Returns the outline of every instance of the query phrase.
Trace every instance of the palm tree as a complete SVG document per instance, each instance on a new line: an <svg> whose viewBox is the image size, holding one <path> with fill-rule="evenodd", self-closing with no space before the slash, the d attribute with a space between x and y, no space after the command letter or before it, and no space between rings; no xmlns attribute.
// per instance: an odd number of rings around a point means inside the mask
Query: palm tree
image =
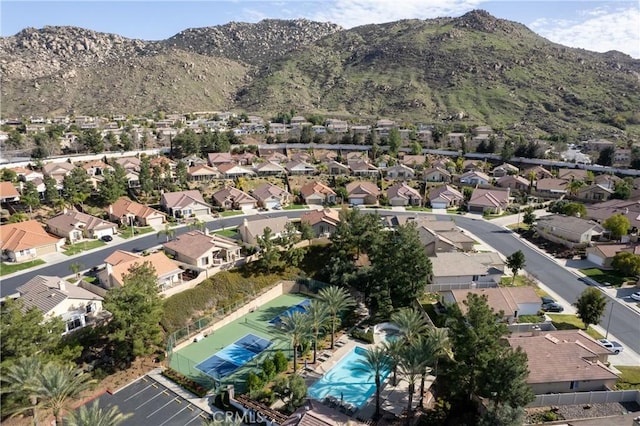
<svg viewBox="0 0 640 426"><path fill-rule="evenodd" d="M50 362L43 366L42 371L37 375L37 383L33 388L34 393L40 397L42 407L52 410L57 424L61 424L61 414L68 406L72 399L77 397L92 386L95 381L90 379L89 375L69 364L60 365L56 363Z"/></svg>
<svg viewBox="0 0 640 426"><path fill-rule="evenodd" d="M0 388L0 393L14 394L20 397L28 398L29 404L28 406L19 407L14 413L17 414L30 410L34 419L34 424L38 424L37 410L38 402L38 394L33 390L37 385L37 373L43 368L40 359L34 356L19 358L13 365L9 366L2 380L3 384Z"/></svg>
<svg viewBox="0 0 640 426"><path fill-rule="evenodd" d="M584 182L581 180L575 179L573 179L569 182L568 187L569 193L572 195L576 195L579 189L584 186Z"/></svg>
<svg viewBox="0 0 640 426"><path fill-rule="evenodd" d="M400 355L399 366L404 379L406 379L408 383L408 407L407 409L408 415L407 419L410 420L413 410L413 398L415 391L415 385L418 378L422 375L426 368L420 342L419 341L410 345L405 345Z"/></svg>
<svg viewBox="0 0 640 426"><path fill-rule="evenodd" d="M354 371L367 374L368 375L373 374L376 388L376 398L375 419L380 418L380 394L382 382L381 378L384 373L390 369L391 365L391 360L388 355L386 350L382 347L374 347L366 352L364 359L358 361L358 362L354 368Z"/></svg>
<svg viewBox="0 0 640 426"><path fill-rule="evenodd" d="M326 327L330 318L328 309L326 304L316 300L312 300L309 306L307 307L306 312L308 316L313 336L313 363L315 364L317 360L317 350L319 335Z"/></svg>
<svg viewBox="0 0 640 426"><path fill-rule="evenodd" d="M68 266L71 271L76 276L76 280L80 278L80 270L81 270L83 266L81 263L77 262L74 262Z"/></svg>
<svg viewBox="0 0 640 426"><path fill-rule="evenodd" d="M72 412L67 416L65 424L69 426L117 426L129 418L133 416L133 413L122 414L119 410L118 406L114 406L107 410L100 407L98 402L96 399L91 406L83 405L77 410Z"/></svg>
<svg viewBox="0 0 640 426"><path fill-rule="evenodd" d="M392 377L392 386L397 386L397 374L401 353L404 348L405 342L400 339L396 340L392 340L384 343L384 348L389 358L391 363Z"/></svg>
<svg viewBox="0 0 640 426"><path fill-rule="evenodd" d="M434 346L434 342L426 337L421 337L416 341L416 345L419 350L422 362L423 367L421 375L420 384L420 400L419 402L421 407L422 405L424 396L425 386L427 375L431 370L430 364L431 366L434 361L435 357L434 355L435 351Z"/></svg>
<svg viewBox="0 0 640 426"><path fill-rule="evenodd" d="M163 234L166 238L167 242L175 237L176 231L167 224L166 223L164 231L162 230L158 231L157 236L159 239Z"/></svg>
<svg viewBox="0 0 640 426"><path fill-rule="evenodd" d="M334 349L335 337L335 328L337 324L338 318L341 313L350 307L355 306L355 301L344 288L334 286L330 286L319 290L318 299L327 305L327 308L331 317L331 349Z"/></svg>
<svg viewBox="0 0 640 426"><path fill-rule="evenodd" d="M198 230L204 232L204 230L206 226L206 222L203 221L199 219L197 219L187 225L190 230Z"/></svg>
<svg viewBox="0 0 640 426"><path fill-rule="evenodd" d="M397 325L407 342L412 343L421 335L425 333L427 324L421 313L415 309L411 308L403 308L391 315L391 321Z"/></svg>
<svg viewBox="0 0 640 426"><path fill-rule="evenodd" d="M294 312L290 315L286 315L282 317L282 325L283 329L290 339L293 350L293 367L295 373L297 370L297 350L300 345L312 337L312 332L309 317L306 313L298 312Z"/></svg>
<svg viewBox="0 0 640 426"><path fill-rule="evenodd" d="M434 372L437 377L438 365L439 358L452 358L451 348L451 344L448 333L448 329L444 328L430 327L427 331L426 338L431 341L433 350L434 362Z"/></svg>

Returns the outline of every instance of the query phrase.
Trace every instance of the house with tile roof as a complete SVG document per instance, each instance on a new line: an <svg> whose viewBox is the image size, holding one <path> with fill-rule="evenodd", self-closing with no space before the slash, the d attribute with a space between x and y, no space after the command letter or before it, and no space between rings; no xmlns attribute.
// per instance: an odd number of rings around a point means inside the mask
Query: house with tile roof
<svg viewBox="0 0 640 426"><path fill-rule="evenodd" d="M52 162L44 164L42 170L44 175L49 176L55 179L59 183L63 182L64 177L70 174L75 167L74 165L67 162Z"/></svg>
<svg viewBox="0 0 640 426"><path fill-rule="evenodd" d="M35 220L30 220L24 222L14 223L10 223L0 226L0 247L2 251L2 260L12 262L22 262L37 259L43 255L61 251L65 239L48 234L44 229L40 223Z"/></svg>
<svg viewBox="0 0 640 426"><path fill-rule="evenodd" d="M427 182L443 182L447 183L452 181L452 174L444 168L440 167L434 167L423 170L423 180Z"/></svg>
<svg viewBox="0 0 640 426"><path fill-rule="evenodd" d="M508 188L514 191L528 191L530 185L530 181L523 177L516 175L505 175L496 180L496 186L503 188Z"/></svg>
<svg viewBox="0 0 640 426"><path fill-rule="evenodd" d="M640 245L628 243L617 244L605 243L592 245L586 248L586 252L587 260L604 269L611 269L613 260L617 253L625 252L640 256Z"/></svg>
<svg viewBox="0 0 640 426"><path fill-rule="evenodd" d="M339 162L335 160L330 160L325 163L327 167L327 173L332 176L341 175L349 175L351 171L348 166Z"/></svg>
<svg viewBox="0 0 640 426"><path fill-rule="evenodd" d="M257 173L248 167L238 165L234 163L225 163L217 166L217 168L223 178L232 179L237 177L248 176L253 176Z"/></svg>
<svg viewBox="0 0 640 426"><path fill-rule="evenodd" d="M171 259L162 252L153 253L147 256L143 256L121 250L117 250L105 259L105 268L97 274L102 285L108 289L124 286L124 276L130 273L130 269L148 262L154 269L157 277L157 281L160 292L161 291L182 283L182 274L183 270Z"/></svg>
<svg viewBox="0 0 640 426"><path fill-rule="evenodd" d="M119 158L115 160L115 162L122 166L125 170L138 172L140 169L141 160L139 158L135 157L125 157L123 158Z"/></svg>
<svg viewBox="0 0 640 426"><path fill-rule="evenodd" d="M160 200L161 207L171 216L175 218L186 218L202 216L211 214L211 206L206 202L204 200L199 190L187 190L186 191L182 191L163 193Z"/></svg>
<svg viewBox="0 0 640 426"><path fill-rule="evenodd" d="M584 392L595 391L602 391L614 388L619 377L606 365L608 356L611 352L597 343L594 339L581 330L557 330L559 331L541 332L514 333L505 340L513 349L520 348L527 354L527 366L529 373L526 381L532 388L535 394Z"/></svg>
<svg viewBox="0 0 640 426"><path fill-rule="evenodd" d="M474 185L486 185L490 184L491 180L489 176L484 173L480 171L469 171L459 176L459 181L461 184Z"/></svg>
<svg viewBox="0 0 640 426"><path fill-rule="evenodd" d="M414 179L416 173L414 169L405 165L401 164L396 164L398 165L391 166L384 169L384 173L387 178L392 179L404 179L402 180Z"/></svg>
<svg viewBox="0 0 640 426"><path fill-rule="evenodd" d="M259 176L276 176L283 175L287 174L287 170L276 162L272 161L266 161L261 163L254 165L254 169L255 173Z"/></svg>
<svg viewBox="0 0 640 426"><path fill-rule="evenodd" d="M212 197L214 204L228 210L249 210L257 208L257 200L253 197L245 192L233 187L227 187L213 193Z"/></svg>
<svg viewBox="0 0 640 426"><path fill-rule="evenodd" d="M191 266L204 269L229 263L233 263L241 257L241 247L237 244L235 240L214 234L209 234L208 230L203 231L191 231L180 235L170 241L163 244L163 248L166 253L172 256L176 261L185 263Z"/></svg>
<svg viewBox="0 0 640 426"><path fill-rule="evenodd" d="M340 216L338 211L331 209L320 209L307 212L301 216L300 221L308 223L312 228L316 237L328 237L334 232L340 221Z"/></svg>
<svg viewBox="0 0 640 426"><path fill-rule="evenodd" d="M316 173L317 170L316 167L302 160L293 160L286 163L285 168L289 174L294 175L310 175Z"/></svg>
<svg viewBox="0 0 640 426"><path fill-rule="evenodd" d="M100 176L107 172L113 172L115 168L99 160L93 160L95 161L90 161L82 165L82 168L86 171L89 176Z"/></svg>
<svg viewBox="0 0 640 426"><path fill-rule="evenodd" d="M493 169L491 173L492 173L493 177L498 178L508 175L511 175L518 174L519 170L519 168L511 164L507 163L504 163L498 166L497 166Z"/></svg>
<svg viewBox="0 0 640 426"><path fill-rule="evenodd" d="M403 182L401 183L397 183L391 186L387 190L387 198L391 206L421 206L423 198L419 191L407 185L407 184Z"/></svg>
<svg viewBox="0 0 640 426"><path fill-rule="evenodd" d="M593 221L571 216L555 214L544 216L537 219L535 226L535 230L541 237L553 242L561 244L571 248L576 247L585 247L604 233L604 228L599 224Z"/></svg>
<svg viewBox="0 0 640 426"><path fill-rule="evenodd" d="M36 179L43 179L44 175L37 171L22 167L15 167L10 169L15 172L19 180L21 180L25 182L32 181Z"/></svg>
<svg viewBox="0 0 640 426"><path fill-rule="evenodd" d="M152 208L133 201L126 197L120 197L117 201L105 208L109 216L110 220L123 225L129 226L135 224L139 226L160 226L165 222L166 214Z"/></svg>
<svg viewBox="0 0 640 426"><path fill-rule="evenodd" d="M612 197L614 193L614 189L598 184L591 184L580 188L576 191L575 195L578 199L590 202L594 202L605 201Z"/></svg>
<svg viewBox="0 0 640 426"><path fill-rule="evenodd" d="M537 192L542 195L546 195L547 194L552 197L558 197L568 193L568 187L569 181L564 179L550 178L543 178L536 181L535 186Z"/></svg>
<svg viewBox="0 0 640 426"><path fill-rule="evenodd" d="M112 236L117 233L118 225L114 223L106 221L94 216L78 211L65 209L63 212L46 221L46 225L48 232L54 235L65 238L68 242L72 244L87 238L98 239L104 236Z"/></svg>
<svg viewBox="0 0 640 426"><path fill-rule="evenodd" d="M206 181L204 182L210 181L216 179L220 177L220 173L217 168L209 166L205 164L198 164L188 168L187 174L189 181L194 181L199 182Z"/></svg>
<svg viewBox="0 0 640 426"><path fill-rule="evenodd" d="M330 188L322 183L317 181L313 181L301 187L300 192L302 198L305 203L309 205L315 205L336 204L336 193Z"/></svg>
<svg viewBox="0 0 640 426"><path fill-rule="evenodd" d="M429 192L428 197L430 204L433 209L446 209L460 207L464 201L464 195L450 185L443 185L431 189Z"/></svg>
<svg viewBox="0 0 640 426"><path fill-rule="evenodd" d="M607 201L593 204L586 205L587 209L587 216L586 218L594 220L600 223L612 216L616 214L624 215L629 221L632 228L640 229L640 201L631 199L627 200L612 199Z"/></svg>
<svg viewBox="0 0 640 426"><path fill-rule="evenodd" d="M354 181L346 184L346 189L348 196L348 203L355 205L378 205L378 197L381 193L380 190L375 183L368 181Z"/></svg>
<svg viewBox="0 0 640 426"><path fill-rule="evenodd" d="M459 284L486 283L490 285L497 285L504 274L504 263L496 253L474 253L452 252L442 252L431 258L433 273L432 284Z"/></svg>
<svg viewBox="0 0 640 426"><path fill-rule="evenodd" d="M467 204L469 212L499 214L503 213L509 204L510 191L508 187L506 190L498 189L489 189L475 188Z"/></svg>
<svg viewBox="0 0 640 426"><path fill-rule="evenodd" d="M4 182L0 182L0 203L4 203L15 202L19 201L20 195L17 189L12 182L2 181Z"/></svg>
<svg viewBox="0 0 640 426"><path fill-rule="evenodd" d="M367 160L359 159L354 159L352 160L348 160L347 164L351 171L351 175L358 176L378 177L380 174L380 169L371 163Z"/></svg>
<svg viewBox="0 0 640 426"><path fill-rule="evenodd" d="M291 200L291 194L279 186L266 182L253 190L251 194L258 202L258 205L264 208L269 209L280 208L289 204Z"/></svg>
<svg viewBox="0 0 640 426"><path fill-rule="evenodd" d="M245 218L242 224L238 226L237 230L242 240L242 242L248 245L258 245L258 238L263 235L265 228L270 228L273 239L281 237L285 234L287 224L291 222L288 217L278 217L262 219L256 219L248 220Z"/></svg>
<svg viewBox="0 0 640 426"><path fill-rule="evenodd" d="M535 291L533 287L526 286L524 287L494 287L486 288L454 289L440 293L447 303L457 304L462 312L466 313L468 309L467 305L464 303L470 293L478 295L482 297L486 297L488 306L496 313L502 312L504 315L504 319L511 323L515 322L520 315L537 315L541 308L542 302L539 295Z"/></svg>
<svg viewBox="0 0 640 426"><path fill-rule="evenodd" d="M65 334L82 328L92 323L102 312L102 297L92 292L56 276L47 276L37 275L16 289L22 302L24 311L34 308L40 310L45 318L60 317L65 324Z"/></svg>

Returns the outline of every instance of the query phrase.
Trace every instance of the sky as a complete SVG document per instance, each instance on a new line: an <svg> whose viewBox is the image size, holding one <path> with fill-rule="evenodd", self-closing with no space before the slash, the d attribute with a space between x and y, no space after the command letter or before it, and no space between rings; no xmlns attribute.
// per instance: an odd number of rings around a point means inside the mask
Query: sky
<svg viewBox="0 0 640 426"><path fill-rule="evenodd" d="M257 22L263 19L293 19L302 18L322 22L331 22L346 28L413 18L422 19L459 16L473 9L484 9L496 17L522 23L543 37L560 44L600 52L618 50L640 60L640 0L620 0L602 1L580 0L557 1L545 0L532 1L522 0L498 1L470 0L296 0L275 1L265 0L214 0L186 1L141 0L133 1L58 1L0 0L0 36L10 36L27 27L41 28L47 25L76 26L97 31L118 34L125 37L147 40L167 39L185 29L221 25L231 22Z"/></svg>

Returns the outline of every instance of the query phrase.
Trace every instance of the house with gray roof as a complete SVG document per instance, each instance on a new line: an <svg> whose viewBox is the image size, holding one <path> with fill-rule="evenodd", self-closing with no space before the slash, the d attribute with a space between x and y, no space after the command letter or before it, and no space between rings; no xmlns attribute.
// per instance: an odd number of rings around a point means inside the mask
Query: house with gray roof
<svg viewBox="0 0 640 426"><path fill-rule="evenodd" d="M56 276L46 276L38 275L17 288L17 290L25 311L32 308L40 310L45 318L60 317L65 324L65 334L84 327L92 322L101 313L103 297Z"/></svg>
<svg viewBox="0 0 640 426"><path fill-rule="evenodd" d="M396 164L398 165L391 166L384 169L385 177L392 179L404 179L402 180L414 179L415 175L415 170L403 164Z"/></svg>
<svg viewBox="0 0 640 426"><path fill-rule="evenodd" d="M266 161L261 163L254 165L254 169L255 173L259 176L275 176L284 175L288 172L286 169L276 162L272 161Z"/></svg>
<svg viewBox="0 0 640 426"><path fill-rule="evenodd" d="M599 224L591 220L587 220L577 217L554 214L552 215L544 216L537 219L535 227L537 233L542 237L550 241L564 245L571 248L576 247L585 247L604 233L604 228Z"/></svg>
<svg viewBox="0 0 640 426"><path fill-rule="evenodd" d="M486 256L477 256L481 253L445 252L437 255L431 258L433 273L432 284L461 284L484 283L490 285L497 285L504 273L504 262L498 263L499 255L497 259L492 259Z"/></svg>
<svg viewBox="0 0 640 426"><path fill-rule="evenodd" d="M68 242L72 244L87 238L98 239L104 236L112 236L116 234L118 225L114 223L106 221L94 216L73 210L69 210L65 209L64 211L46 222L47 231L50 233L60 237L66 238Z"/></svg>
<svg viewBox="0 0 640 426"><path fill-rule="evenodd" d="M248 245L258 245L258 237L260 237L264 234L264 230L268 227L271 231L272 238L275 239L284 235L287 225L291 221L286 217L277 217L273 218L250 220L244 219L243 223L237 229L240 236L243 242Z"/></svg>
<svg viewBox="0 0 640 426"><path fill-rule="evenodd" d="M170 215L176 218L186 218L211 214L211 206L205 202L199 190L189 190L185 191L163 193L160 200L160 204L165 211Z"/></svg>
<svg viewBox="0 0 640 426"><path fill-rule="evenodd" d="M213 193L212 197L215 204L228 210L238 210L236 209L246 210L255 209L257 206L257 200L250 195L234 187L227 187Z"/></svg>
<svg viewBox="0 0 640 426"><path fill-rule="evenodd" d="M172 255L174 260L193 266L204 269L229 263L233 263L241 257L241 248L235 240L214 234L209 234L208 229L203 232L199 231L192 231L182 234L170 241L163 244L163 248L166 254Z"/></svg>

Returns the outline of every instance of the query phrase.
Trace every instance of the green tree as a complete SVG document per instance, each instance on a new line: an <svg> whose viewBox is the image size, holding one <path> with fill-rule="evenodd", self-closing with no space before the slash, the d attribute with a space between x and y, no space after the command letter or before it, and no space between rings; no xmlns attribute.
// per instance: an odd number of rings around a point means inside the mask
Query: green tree
<svg viewBox="0 0 640 426"><path fill-rule="evenodd" d="M581 180L576 179L572 179L567 186L569 193L570 194L575 196L582 187L586 184Z"/></svg>
<svg viewBox="0 0 640 426"><path fill-rule="evenodd" d="M315 364L317 360L317 349L320 333L324 332L329 322L330 318L327 305L317 300L312 300L306 311L309 321L313 336L313 363Z"/></svg>
<svg viewBox="0 0 640 426"><path fill-rule="evenodd" d="M286 410L290 413L294 412L297 408L303 404L306 398L307 388L304 379L300 376L296 374L293 374L286 377L279 377L274 383L272 388L275 395L283 401Z"/></svg>
<svg viewBox="0 0 640 426"><path fill-rule="evenodd" d="M489 360L487 366L491 374L486 374L481 377L479 385L479 394L484 397L492 400L494 404L503 405L507 404L512 407L523 407L533 401L535 397L532 389L527 383L528 373L527 354L519 347L515 350L506 350L501 352L496 356Z"/></svg>
<svg viewBox="0 0 640 426"><path fill-rule="evenodd" d="M355 301L344 288L333 286L329 286L320 290L318 294L318 300L326 304L328 310L331 317L330 325L331 327L331 349L334 349L335 345L335 332L336 327L339 322L339 318L342 313L355 305Z"/></svg>
<svg viewBox="0 0 640 426"><path fill-rule="evenodd" d="M75 275L76 279L79 279L80 277L80 271L82 270L83 266L80 262L74 262L69 265L69 267L70 271Z"/></svg>
<svg viewBox="0 0 640 426"><path fill-rule="evenodd" d="M261 256L259 262L260 267L269 273L274 270L279 268L282 266L280 249L276 244L274 240L272 231L270 227L265 227L262 236L258 236L257 238Z"/></svg>
<svg viewBox="0 0 640 426"><path fill-rule="evenodd" d="M65 419L65 424L69 426L117 426L121 424L126 420L133 416L133 413L129 413L125 414L121 413L117 405L109 408L101 408L98 401L96 400L89 406L85 404L77 410L71 412Z"/></svg>
<svg viewBox="0 0 640 426"><path fill-rule="evenodd" d="M177 164L175 171L176 184L182 189L189 189L188 179L188 175L187 164L180 160Z"/></svg>
<svg viewBox="0 0 640 426"><path fill-rule="evenodd" d="M630 198L631 194L632 187L629 183L624 180L621 180L614 183L614 191L613 198L626 200Z"/></svg>
<svg viewBox="0 0 640 426"><path fill-rule="evenodd" d="M139 175L140 189L145 195L149 195L152 191L154 186L153 183L149 156L142 156L141 159Z"/></svg>
<svg viewBox="0 0 640 426"><path fill-rule="evenodd" d="M17 212L11 215L8 221L8 223L17 223L26 221L29 219L26 214Z"/></svg>
<svg viewBox="0 0 640 426"><path fill-rule="evenodd" d="M390 129L388 137L389 154L397 158L398 151L402 143L400 132L398 128L394 127L395 128Z"/></svg>
<svg viewBox="0 0 640 426"><path fill-rule="evenodd" d="M640 275L640 256L629 252L618 252L614 257L612 263L612 267L620 272L626 276L633 276Z"/></svg>
<svg viewBox="0 0 640 426"><path fill-rule="evenodd" d="M135 264L123 278L123 287L111 289L106 295L103 303L105 309L112 313L112 318L108 325L109 339L116 349L116 356L119 362L127 363L139 356L149 355L155 351L162 342L162 329L160 325L163 302L158 292L157 275L153 266L149 262L145 262L140 265Z"/></svg>
<svg viewBox="0 0 640 426"><path fill-rule="evenodd" d="M399 367L402 375L408 384L408 388L407 392L408 396L407 412L409 419L412 415L413 411L413 396L415 393L415 386L418 379L423 373L426 367L425 362L425 358L419 340L405 346L401 352L399 363Z"/></svg>
<svg viewBox="0 0 640 426"><path fill-rule="evenodd" d="M564 205L562 209L562 213L568 216L581 217L586 217L587 211L585 205L580 203L572 202Z"/></svg>
<svg viewBox="0 0 640 426"><path fill-rule="evenodd" d="M117 148L118 143L118 139L117 138L113 132L110 132L105 135L104 139L103 139L106 150L111 151L115 149L113 148Z"/></svg>
<svg viewBox="0 0 640 426"><path fill-rule="evenodd" d="M527 207L525 210L523 217L523 223L529 226L530 227L535 223L536 219L536 215L535 215L533 207Z"/></svg>
<svg viewBox="0 0 640 426"><path fill-rule="evenodd" d="M383 347L390 361L390 367L392 375L391 382L392 386L396 386L398 382L397 378L398 368L402 351L405 345L405 341L401 339L394 339L396 340L391 340L384 343Z"/></svg>
<svg viewBox="0 0 640 426"><path fill-rule="evenodd" d="M9 131L7 141L7 145L15 149L19 148L23 146L24 139L24 135L14 129L14 130Z"/></svg>
<svg viewBox="0 0 640 426"><path fill-rule="evenodd" d="M489 368L489 362L505 349L500 340L509 331L503 320L503 312L496 313L488 304L486 296L470 293L464 303L467 309L466 315L455 305L450 308L447 322L452 348L452 355L456 362L448 364L443 373L443 383L452 383L448 390L454 397L450 400L457 400L457 396L467 401L471 401L474 394L478 395L479 385L485 375L494 373Z"/></svg>
<svg viewBox="0 0 640 426"><path fill-rule="evenodd" d="M104 206L112 204L127 193L128 181L126 177L126 172L122 166L116 163L113 172L106 172L103 176L103 181L99 186L98 194L101 202Z"/></svg>
<svg viewBox="0 0 640 426"><path fill-rule="evenodd" d="M44 201L49 205L53 205L55 200L61 198L59 191L57 187L57 183L55 179L49 176L45 176L44 179L45 188L44 197Z"/></svg>
<svg viewBox="0 0 640 426"><path fill-rule="evenodd" d="M398 326L400 332L407 343L412 343L419 339L427 330L427 325L424 318L420 312L413 308L404 307L391 315L391 321Z"/></svg>
<svg viewBox="0 0 640 426"><path fill-rule="evenodd" d="M373 347L366 351L364 358L358 361L354 368L356 372L369 375L373 375L376 389L375 398L375 408L374 419L380 419L380 395L382 384L382 375L386 373L391 367L391 362L384 348L382 347Z"/></svg>
<svg viewBox="0 0 640 426"><path fill-rule="evenodd" d="M312 338L313 335L309 316L305 313L299 312L294 312L291 314L284 315L281 319L282 330L288 335L292 347L293 355L293 368L295 373L297 370L298 347L302 345L307 341Z"/></svg>
<svg viewBox="0 0 640 426"><path fill-rule="evenodd" d="M24 185L20 199L21 203L22 203L29 208L30 216L34 215L33 214L33 208L37 208L40 204L40 196L34 183L28 180Z"/></svg>
<svg viewBox="0 0 640 426"><path fill-rule="evenodd" d="M18 179L17 175L15 171L8 168L4 168L1 173L0 178L1 181L5 182L9 182L16 183Z"/></svg>
<svg viewBox="0 0 640 426"><path fill-rule="evenodd" d="M605 311L607 303L607 300L601 291L594 287L587 287L578 298L575 304L577 315L583 322L585 325L585 331L592 324L598 324Z"/></svg>
<svg viewBox="0 0 640 426"><path fill-rule="evenodd" d="M56 424L62 424L62 412L70 407L70 403L84 392L90 389L95 382L91 379L90 375L70 364L61 364L50 362L45 364L40 372L36 372L37 381L32 390L39 398L41 407L51 410L56 420Z"/></svg>
<svg viewBox="0 0 640 426"><path fill-rule="evenodd" d="M17 359L4 370L0 380L2 384L0 391L3 397L2 404L2 413L3 417L11 412L17 414L30 410L34 420L34 424L38 425L38 395L34 390L37 385L37 379L35 373L42 369L42 363L40 358L34 355L29 356L24 356Z"/></svg>
<svg viewBox="0 0 640 426"><path fill-rule="evenodd" d="M526 263L526 260L524 254L520 249L507 257L506 262L506 266L512 271L513 275L512 282L512 286L515 282L515 279L517 275L519 270L523 269Z"/></svg>
<svg viewBox="0 0 640 426"><path fill-rule="evenodd" d="M315 236L313 229L310 223L303 220L300 224L300 228L299 230L301 235L301 239L303 240L307 240L310 242Z"/></svg>
<svg viewBox="0 0 640 426"><path fill-rule="evenodd" d="M615 214L605 220L602 224L603 227L610 232L612 239L619 240L623 236L627 235L630 227L630 223L627 217L622 214Z"/></svg>
<svg viewBox="0 0 640 426"><path fill-rule="evenodd" d="M104 141L102 135L98 129L89 129L82 132L79 137L80 143L84 146L86 150L92 153L97 154L104 152Z"/></svg>
<svg viewBox="0 0 640 426"><path fill-rule="evenodd" d="M605 148L601 151L600 152L597 161L596 159L596 164L598 164L604 166L612 166L614 158L615 151L615 147L610 146Z"/></svg>
<svg viewBox="0 0 640 426"><path fill-rule="evenodd" d="M63 196L66 201L71 204L83 204L86 199L91 195L93 188L89 180L89 177L86 171L80 167L75 167L70 174L64 177L63 182Z"/></svg>
<svg viewBox="0 0 640 426"><path fill-rule="evenodd" d="M174 238L176 234L176 230L169 225L170 224L165 224L165 228L162 230L158 231L156 235L159 238L163 236L166 238L166 242L168 242Z"/></svg>
<svg viewBox="0 0 640 426"><path fill-rule="evenodd" d="M498 405L489 401L486 411L482 414L478 420L478 426L518 426L526 424L526 413L524 407L513 407L507 404Z"/></svg>
<svg viewBox="0 0 640 426"><path fill-rule="evenodd" d="M285 372L288 368L288 361L285 354L280 350L279 350L274 354L273 361L276 369L276 373L280 373Z"/></svg>
<svg viewBox="0 0 640 426"><path fill-rule="evenodd" d="M46 321L41 311L34 307L23 311L23 300L7 298L0 307L0 336L0 355L3 362L40 353L44 355L51 356L57 352L62 340L62 334L65 330L65 326L60 317L54 317Z"/></svg>

